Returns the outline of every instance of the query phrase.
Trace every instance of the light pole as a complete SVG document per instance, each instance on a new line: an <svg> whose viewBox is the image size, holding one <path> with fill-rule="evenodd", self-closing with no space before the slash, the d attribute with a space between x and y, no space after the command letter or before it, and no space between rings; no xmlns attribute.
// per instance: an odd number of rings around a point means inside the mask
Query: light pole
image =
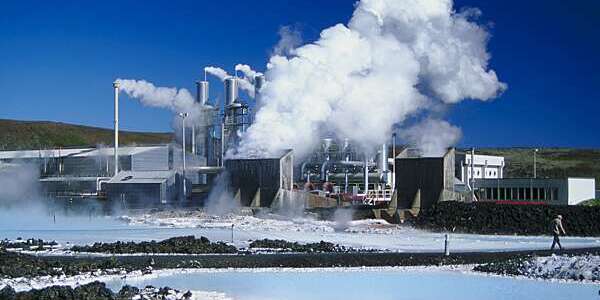
<svg viewBox="0 0 600 300"><path fill-rule="evenodd" d="M183 193L183 198L185 201L186 197L186 178L185 174L186 160L185 154L186 148L185 126L185 118L189 115L186 113L180 113L178 114L182 119L182 159L183 157L182 164L182 173Z"/></svg>
<svg viewBox="0 0 600 300"><path fill-rule="evenodd" d="M119 143L119 93L120 83L117 81L113 82L114 94L114 176L116 176L119 171L118 151Z"/></svg>
<svg viewBox="0 0 600 300"><path fill-rule="evenodd" d="M535 148L537 149L534 149L533 158L533 177L534 179L537 178L537 167L536 169L537 165L536 167L537 162L536 159L536 155L539 150L539 149Z"/></svg>

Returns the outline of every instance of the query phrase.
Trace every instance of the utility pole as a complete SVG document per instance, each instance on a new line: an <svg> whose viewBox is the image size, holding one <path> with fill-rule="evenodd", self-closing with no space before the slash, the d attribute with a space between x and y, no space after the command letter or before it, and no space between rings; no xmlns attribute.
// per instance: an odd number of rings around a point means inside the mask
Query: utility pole
<svg viewBox="0 0 600 300"><path fill-rule="evenodd" d="M183 193L183 199L186 200L186 195L187 197L186 190L186 178L185 174L186 162L186 158L185 154L186 150L186 146L185 125L185 118L189 115L186 113L180 113L178 114L182 119L182 159L183 157L182 166L182 173Z"/></svg>
<svg viewBox="0 0 600 300"><path fill-rule="evenodd" d="M534 179L537 178L537 168L536 163L537 165L536 157L537 153L539 150L537 147L535 150L534 148L533 159L533 177Z"/></svg>

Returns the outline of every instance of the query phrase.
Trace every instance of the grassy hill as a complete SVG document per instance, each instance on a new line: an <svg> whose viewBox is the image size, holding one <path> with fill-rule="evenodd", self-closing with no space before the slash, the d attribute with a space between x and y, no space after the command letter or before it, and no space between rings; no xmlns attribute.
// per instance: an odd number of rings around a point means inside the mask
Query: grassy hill
<svg viewBox="0 0 600 300"><path fill-rule="evenodd" d="M57 122L39 121L26 121L8 120L0 119L0 150L44 149L46 148L67 147L94 146L101 144L106 145L113 145L113 130L102 128L69 124ZM153 133L120 131L119 141L121 145L140 144L157 144L170 142L173 138L172 133Z"/></svg>
<svg viewBox="0 0 600 300"><path fill-rule="evenodd" d="M542 148L537 154L537 177L555 177L559 178L570 177L592 177L596 179L597 187L600 182L600 149L583 149L561 148ZM533 177L533 148L486 148L484 149L476 149L477 154L497 155L505 157L506 168L505 169L505 177Z"/></svg>

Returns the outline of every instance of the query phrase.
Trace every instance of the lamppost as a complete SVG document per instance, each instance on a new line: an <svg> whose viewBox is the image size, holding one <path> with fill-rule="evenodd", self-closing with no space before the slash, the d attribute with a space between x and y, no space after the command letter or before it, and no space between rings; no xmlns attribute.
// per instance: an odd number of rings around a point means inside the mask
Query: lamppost
<svg viewBox="0 0 600 300"><path fill-rule="evenodd" d="M177 114L182 118L182 159L183 157L182 166L183 166L182 171L183 194L183 199L185 200L187 195L186 192L186 178L185 174L186 162L185 151L186 153L186 145L185 124L185 119L188 115L188 113L181 113Z"/></svg>
<svg viewBox="0 0 600 300"><path fill-rule="evenodd" d="M533 177L534 179L537 178L537 167L536 169L537 165L536 167L537 162L536 159L536 155L539 150L539 149L535 148L537 149L534 149L533 158Z"/></svg>

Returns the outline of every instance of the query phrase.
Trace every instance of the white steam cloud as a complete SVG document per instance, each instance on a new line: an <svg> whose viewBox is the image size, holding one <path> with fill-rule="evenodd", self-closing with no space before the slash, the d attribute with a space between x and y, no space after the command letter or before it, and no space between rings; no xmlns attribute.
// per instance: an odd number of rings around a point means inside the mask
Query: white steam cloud
<svg viewBox="0 0 600 300"><path fill-rule="evenodd" d="M198 124L202 119L202 105L196 102L190 92L186 89L181 89L165 87L158 87L151 83L144 80L120 79L116 79L120 86L121 90L125 92L129 97L137 99L144 105L154 107L165 108L177 113L184 112L189 114L186 120L192 124Z"/></svg>
<svg viewBox="0 0 600 300"><path fill-rule="evenodd" d="M489 36L485 29L479 26L472 20L473 14L454 12L452 0L362 0L358 4L348 25L339 24L322 31L318 41L294 49L292 58L276 55L270 58L265 76L268 83L262 90L262 108L256 113L255 122L245 133L235 156L275 156L283 149L293 148L297 156L302 157L311 151L322 134L333 133L339 138L348 138L366 151L388 140L393 126L420 112L426 112L440 103L451 104L467 99L490 100L506 90L506 84L499 81L494 71L488 68L489 53L485 50Z"/></svg>
<svg viewBox="0 0 600 300"><path fill-rule="evenodd" d="M460 129L443 120L427 118L423 120L419 123L400 132L400 137L411 144L418 147L421 151L421 155L425 157L442 157L446 152L448 147L457 143L462 136L462 134Z"/></svg>
<svg viewBox="0 0 600 300"><path fill-rule="evenodd" d="M273 50L273 55L285 56L289 56L294 54L294 49L302 44L302 39L300 30L294 27L290 26L281 26L278 32L280 38Z"/></svg>
<svg viewBox="0 0 600 300"><path fill-rule="evenodd" d="M249 97L254 98L255 96L255 90L253 82L254 80L254 76L249 76L249 74L257 74L259 73L254 71L247 65L239 64L235 66L235 71L241 71L245 76L240 78L236 77L236 80L238 84L238 87L247 93ZM214 76L223 82L226 78L233 77L223 69L218 67L210 66L204 68L205 72Z"/></svg>
<svg viewBox="0 0 600 300"><path fill-rule="evenodd" d="M223 69L218 67L208 66L209 67L205 67L204 70L205 72L214 76L218 78L222 81L231 76Z"/></svg>

